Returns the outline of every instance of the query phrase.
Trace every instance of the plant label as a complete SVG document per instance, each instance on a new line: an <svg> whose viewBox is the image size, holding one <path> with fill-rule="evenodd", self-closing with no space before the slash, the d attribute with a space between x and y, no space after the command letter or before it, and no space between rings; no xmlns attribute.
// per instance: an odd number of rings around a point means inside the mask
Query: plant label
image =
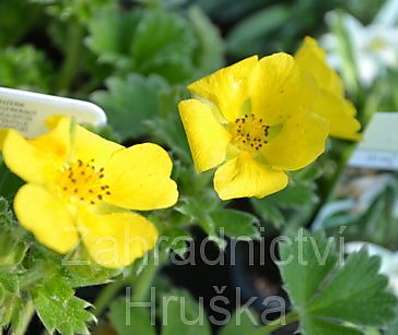
<svg viewBox="0 0 398 335"><path fill-rule="evenodd" d="M374 116L365 132L363 141L359 144L350 161L350 166L374 169L391 170L398 170L398 112L377 112Z"/></svg>
<svg viewBox="0 0 398 335"><path fill-rule="evenodd" d="M94 104L85 101L41 94L25 91L0 87L0 128L13 128L21 132L27 137L34 137L46 131L45 121L48 117L56 115L61 115L75 118L78 123L86 124L94 126L100 126L106 124L106 116L103 110Z"/></svg>

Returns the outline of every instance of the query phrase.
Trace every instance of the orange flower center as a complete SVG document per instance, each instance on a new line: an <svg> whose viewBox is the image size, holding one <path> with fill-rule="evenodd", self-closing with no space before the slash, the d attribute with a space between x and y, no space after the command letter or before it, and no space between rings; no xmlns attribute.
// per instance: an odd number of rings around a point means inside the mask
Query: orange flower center
<svg viewBox="0 0 398 335"><path fill-rule="evenodd" d="M103 180L105 173L103 166L99 168L95 166L93 158L90 162L86 163L81 160L77 160L76 162L70 164L63 169L59 179L59 185L64 196L70 199L77 199L81 201L88 202L93 205L102 200L107 196L111 195L110 186L105 184Z"/></svg>
<svg viewBox="0 0 398 335"><path fill-rule="evenodd" d="M251 152L255 152L259 150L268 143L268 138L270 126L265 124L262 118L258 118L253 114L245 114L244 117L238 118L235 121L232 128L232 141L239 149Z"/></svg>

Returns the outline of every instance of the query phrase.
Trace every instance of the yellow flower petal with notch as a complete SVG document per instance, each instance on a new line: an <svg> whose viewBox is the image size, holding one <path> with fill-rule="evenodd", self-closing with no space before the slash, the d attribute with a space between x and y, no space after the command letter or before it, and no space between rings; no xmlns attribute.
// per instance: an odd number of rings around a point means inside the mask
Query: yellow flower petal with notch
<svg viewBox="0 0 398 335"><path fill-rule="evenodd" d="M178 196L176 183L170 178L172 167L172 163L166 151L158 145L147 143L126 148L103 138L74 123L68 118L56 118L49 121L50 132L33 139L26 139L15 130L2 131L2 151L5 162L9 169L28 183L18 190L14 203L15 213L22 226L31 231L38 241L56 252L65 253L72 251L81 239L94 260L106 267L114 268L126 266L154 247L158 236L155 226L142 216L129 210L150 210L169 207L176 203ZM112 256L108 255L110 242L112 246Z"/></svg>

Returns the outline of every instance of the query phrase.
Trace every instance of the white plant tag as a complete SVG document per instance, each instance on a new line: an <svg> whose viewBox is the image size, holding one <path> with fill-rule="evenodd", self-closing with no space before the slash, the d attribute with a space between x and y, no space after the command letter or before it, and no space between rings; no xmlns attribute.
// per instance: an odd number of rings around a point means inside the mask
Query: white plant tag
<svg viewBox="0 0 398 335"><path fill-rule="evenodd" d="M106 124L106 116L103 110L94 104L84 101L35 93L19 90L0 87L0 128L15 128L27 137L34 137L41 134L46 131L45 121L49 116L56 115L64 115L70 117L74 117L78 123L87 124L97 126Z"/></svg>
<svg viewBox="0 0 398 335"><path fill-rule="evenodd" d="M359 144L350 161L350 165L354 167L359 167L375 169L392 170L398 170L398 112L391 113L385 112L377 112L374 116L365 133L363 141Z"/></svg>

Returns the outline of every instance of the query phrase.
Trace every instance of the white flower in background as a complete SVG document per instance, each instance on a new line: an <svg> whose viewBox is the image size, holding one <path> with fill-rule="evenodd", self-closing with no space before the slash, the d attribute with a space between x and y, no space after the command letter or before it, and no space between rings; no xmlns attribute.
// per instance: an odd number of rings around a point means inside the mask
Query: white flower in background
<svg viewBox="0 0 398 335"><path fill-rule="evenodd" d="M381 257L381 267L380 272L387 276L389 280L389 285L395 295L398 296L398 252L394 252L384 248L378 245L365 242L355 241L357 242L349 242L345 244L345 251L349 254L360 250L361 248L366 247L370 255L375 255Z"/></svg>
<svg viewBox="0 0 398 335"><path fill-rule="evenodd" d="M349 37L357 68L360 82L366 86L371 85L374 80L387 68L398 68L398 28L394 26L381 23L375 23L365 26L354 17L348 14L338 14ZM343 71L343 60L339 51L339 38L333 33L328 33L321 38L321 43L328 52L330 64L340 71ZM338 18L336 13L332 12L327 15L327 21L331 23Z"/></svg>

